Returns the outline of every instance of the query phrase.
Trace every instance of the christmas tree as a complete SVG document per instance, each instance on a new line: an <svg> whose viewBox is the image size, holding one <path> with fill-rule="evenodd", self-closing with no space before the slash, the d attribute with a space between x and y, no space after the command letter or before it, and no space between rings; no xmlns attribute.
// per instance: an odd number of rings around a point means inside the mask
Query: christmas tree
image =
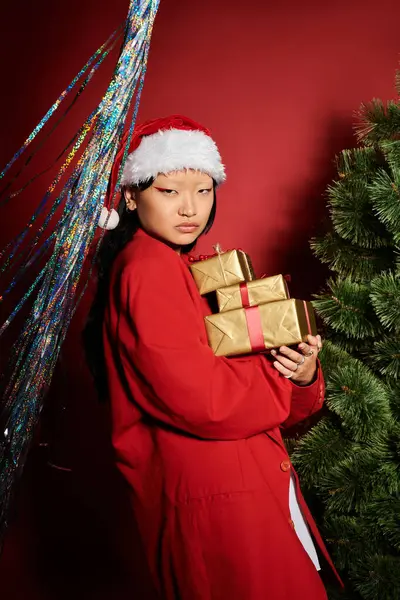
<svg viewBox="0 0 400 600"><path fill-rule="evenodd" d="M323 324L325 343L320 356L327 384L326 405L322 418L314 428L296 443L292 458L302 479L303 488L317 515L321 529L346 586L344 593L330 591L330 598L374 600L400 600L400 232L400 100L385 102L375 100L360 107L356 126L358 148L342 151L336 160L338 175L327 191L332 231L311 242L314 254L332 270L325 289L313 302ZM398 72L395 86L400 96L400 76Z"/></svg>

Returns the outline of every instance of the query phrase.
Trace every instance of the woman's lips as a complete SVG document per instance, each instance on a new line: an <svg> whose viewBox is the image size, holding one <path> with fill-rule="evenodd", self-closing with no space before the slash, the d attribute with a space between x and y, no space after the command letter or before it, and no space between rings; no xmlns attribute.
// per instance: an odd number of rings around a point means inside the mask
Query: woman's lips
<svg viewBox="0 0 400 600"><path fill-rule="evenodd" d="M185 233L192 233L197 229L199 228L199 225L195 223L184 223L177 226L176 227L180 232Z"/></svg>

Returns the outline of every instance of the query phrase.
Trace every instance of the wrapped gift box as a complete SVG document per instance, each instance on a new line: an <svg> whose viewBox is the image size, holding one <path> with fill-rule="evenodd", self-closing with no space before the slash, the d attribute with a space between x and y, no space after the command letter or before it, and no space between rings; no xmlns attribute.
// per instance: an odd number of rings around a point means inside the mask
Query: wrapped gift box
<svg viewBox="0 0 400 600"><path fill-rule="evenodd" d="M233 285L219 289L216 292L219 311L222 312L250 306L254 306L275 301L284 300L290 298L286 280L281 274L273 276Z"/></svg>
<svg viewBox="0 0 400 600"><path fill-rule="evenodd" d="M191 263L190 268L193 276L199 290L202 295L216 290L220 288L245 281L250 281L254 279L254 273L249 256L244 252L240 250L231 250L226 252L220 253L204 260Z"/></svg>
<svg viewBox="0 0 400 600"><path fill-rule="evenodd" d="M286 299L248 308L241 308L234 310L215 314L205 317L205 322L209 344L217 356L229 356L240 355L263 351L282 346L294 345L307 340L307 334L316 335L317 331L314 312L311 303L296 299Z"/></svg>

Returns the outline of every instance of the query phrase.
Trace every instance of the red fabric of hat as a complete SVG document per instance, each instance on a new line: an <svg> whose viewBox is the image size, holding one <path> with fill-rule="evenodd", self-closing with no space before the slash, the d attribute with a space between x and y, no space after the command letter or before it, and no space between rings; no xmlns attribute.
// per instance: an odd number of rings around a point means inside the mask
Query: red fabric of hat
<svg viewBox="0 0 400 600"><path fill-rule="evenodd" d="M210 131L205 127L187 117L180 115L171 115L173 116L163 117L147 121L142 124L137 126L134 130L128 152L129 155L138 148L141 142L143 137L154 134L161 130L175 129L186 130L201 131L210 137ZM104 205L107 209L110 209L112 198L117 184L120 168L125 151L129 133L127 130L123 136L121 142L120 147L116 155L110 177L107 194L105 198Z"/></svg>

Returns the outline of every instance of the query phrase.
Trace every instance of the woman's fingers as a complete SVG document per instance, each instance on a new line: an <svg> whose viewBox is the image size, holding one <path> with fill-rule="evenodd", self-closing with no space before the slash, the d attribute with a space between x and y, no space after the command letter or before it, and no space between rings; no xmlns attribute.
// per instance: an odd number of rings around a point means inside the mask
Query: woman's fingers
<svg viewBox="0 0 400 600"><path fill-rule="evenodd" d="M288 378L294 375L294 371L290 369L286 368L286 367L276 360L273 364L274 368L279 371L282 375Z"/></svg>
<svg viewBox="0 0 400 600"><path fill-rule="evenodd" d="M307 343L311 346L318 346L319 341L317 336L308 335L307 338Z"/></svg>
<svg viewBox="0 0 400 600"><path fill-rule="evenodd" d="M305 358L304 353L300 353L295 350L292 349L285 346L281 346L279 349L279 355L277 351L272 351L270 352L277 356L283 356L287 359L288 359L294 363L299 364L303 364Z"/></svg>
<svg viewBox="0 0 400 600"><path fill-rule="evenodd" d="M320 336L308 336L307 343L304 342L298 345L298 350L294 350L286 346L281 346L278 350L274 349L270 352L275 359L273 365L282 375L295 381L309 383L315 374L318 353L322 346L322 342Z"/></svg>
<svg viewBox="0 0 400 600"><path fill-rule="evenodd" d="M322 348L322 340L320 335L315 336L307 335L308 343L301 343L298 347L304 356L310 356L315 353L318 353Z"/></svg>
<svg viewBox="0 0 400 600"><path fill-rule="evenodd" d="M322 341L320 335L314 336L308 335L307 342L303 342L298 345L298 350L294 350L286 346L282 346L277 350L272 348L271 353L275 360L273 363L274 368L280 372L283 376L305 384L309 383L315 375L317 364L317 360L318 354L322 347Z"/></svg>
<svg viewBox="0 0 400 600"><path fill-rule="evenodd" d="M317 347L315 344L314 346L303 343L302 345L301 343L298 347L301 352L303 356L307 357L311 356L315 353L318 352Z"/></svg>
<svg viewBox="0 0 400 600"><path fill-rule="evenodd" d="M296 361L294 358L286 357L283 353L279 354L274 350L272 350L271 353L277 361L287 369L293 372L299 368L302 359L302 355L295 352L291 353L291 356L296 355L300 358Z"/></svg>

